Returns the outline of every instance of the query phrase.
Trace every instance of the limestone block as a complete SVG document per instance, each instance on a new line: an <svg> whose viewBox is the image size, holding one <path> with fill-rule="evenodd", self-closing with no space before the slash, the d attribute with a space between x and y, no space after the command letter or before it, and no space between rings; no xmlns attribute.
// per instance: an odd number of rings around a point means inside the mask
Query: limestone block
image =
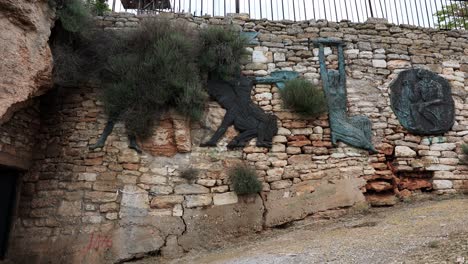
<svg viewBox="0 0 468 264"><path fill-rule="evenodd" d="M78 176L78 180L81 181L96 181L97 175L96 173L79 173Z"/></svg>
<svg viewBox="0 0 468 264"><path fill-rule="evenodd" d="M234 192L228 192L226 193L214 194L213 199L214 205L221 205L234 204L238 202L238 197L236 193Z"/></svg>
<svg viewBox="0 0 468 264"><path fill-rule="evenodd" d="M453 186L453 182L449 180L433 180L433 186L434 190L449 189L451 189Z"/></svg>
<svg viewBox="0 0 468 264"><path fill-rule="evenodd" d="M211 194L203 194L199 195L187 195L185 198L185 206L188 208L198 207L211 205L212 203L212 198Z"/></svg>
<svg viewBox="0 0 468 264"><path fill-rule="evenodd" d="M176 194L200 194L209 193L209 189L203 186L196 184L179 184L181 185L177 185L174 190Z"/></svg>
<svg viewBox="0 0 468 264"><path fill-rule="evenodd" d="M266 63L271 62L267 55L264 51L258 50L254 50L252 54L252 62L255 63Z"/></svg>
<svg viewBox="0 0 468 264"><path fill-rule="evenodd" d="M456 69L460 68L460 64L459 61L451 60L447 61L443 61L442 63L442 66L448 68L452 68Z"/></svg>
<svg viewBox="0 0 468 264"><path fill-rule="evenodd" d="M396 146L395 149L395 156L398 157L416 157L417 155L417 153L413 150L410 148L406 146Z"/></svg>
<svg viewBox="0 0 468 264"><path fill-rule="evenodd" d="M281 52L275 52L273 55L274 62L282 62L286 61L286 58L285 53Z"/></svg>
<svg viewBox="0 0 468 264"><path fill-rule="evenodd" d="M158 185L150 188L150 193L154 195L156 195L171 194L173 192L173 188L170 186Z"/></svg>
<svg viewBox="0 0 468 264"><path fill-rule="evenodd" d="M116 263L149 253L158 251L165 243L163 235L153 228L149 227L128 225L130 226L121 227L114 232L112 238L112 246L111 250L114 261L111 263Z"/></svg>
<svg viewBox="0 0 468 264"><path fill-rule="evenodd" d="M163 185L167 183L167 177L157 175L146 173L140 177L140 182L146 184L158 184Z"/></svg>
<svg viewBox="0 0 468 264"><path fill-rule="evenodd" d="M295 220L301 219L310 214L320 211L341 207L351 206L359 202L364 201L364 197L359 188L365 182L361 179L346 179L332 182L323 182L318 186L315 187L315 191L311 193L307 193L297 196L285 198L286 193L291 192L289 188L281 190L273 190L266 194L265 205L266 209L265 220L265 225L269 227L278 225Z"/></svg>
<svg viewBox="0 0 468 264"><path fill-rule="evenodd" d="M438 144L434 144L430 146L430 150L433 151L447 151L454 150L456 148L456 144L454 143L440 143Z"/></svg>
<svg viewBox="0 0 468 264"><path fill-rule="evenodd" d="M239 197L239 202L235 204L223 205L207 208L202 211L198 209L185 209L183 217L186 226L186 230L183 235L179 238L178 242L185 250L202 249L207 249L217 247L224 244L227 239L262 230L262 217L264 210L263 204L259 194L247 197Z"/></svg>
<svg viewBox="0 0 468 264"><path fill-rule="evenodd" d="M384 60L383 60L376 59L372 60L373 67L378 68L386 68L387 66L387 62Z"/></svg>

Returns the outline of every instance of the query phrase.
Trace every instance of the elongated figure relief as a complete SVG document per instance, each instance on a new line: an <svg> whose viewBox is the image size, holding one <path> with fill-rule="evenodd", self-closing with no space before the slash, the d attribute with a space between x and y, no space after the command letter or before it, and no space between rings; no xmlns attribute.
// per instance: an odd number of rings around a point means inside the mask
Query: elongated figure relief
<svg viewBox="0 0 468 264"><path fill-rule="evenodd" d="M323 84L323 87L327 100L329 112L329 119L331 131L331 140L333 145L337 145L338 140L352 146L368 150L372 153L378 153L372 143L372 133L370 120L365 116L348 116L346 104L347 104L346 78L344 54L343 49L344 43L339 40L321 38L314 41L314 44L319 47L320 72ZM327 70L325 61L324 48L327 44L330 46L337 46L338 52L338 71L334 70Z"/></svg>

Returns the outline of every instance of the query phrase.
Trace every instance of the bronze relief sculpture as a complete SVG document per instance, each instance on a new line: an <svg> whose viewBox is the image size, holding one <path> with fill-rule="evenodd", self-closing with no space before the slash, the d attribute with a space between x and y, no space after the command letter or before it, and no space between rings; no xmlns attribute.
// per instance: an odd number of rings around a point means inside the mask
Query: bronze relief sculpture
<svg viewBox="0 0 468 264"><path fill-rule="evenodd" d="M276 134L278 130L277 123L277 119L275 115L265 113L259 106L252 101L251 96L251 92L253 85L253 81L246 76L241 76L230 81L218 80L209 80L207 86L209 95L215 99L222 107L226 109L226 113L220 126L213 135L210 140L200 145L202 147L215 146L219 140L224 134L229 126L234 125L235 129L240 133L226 146L230 149L241 148L245 146L250 139L257 137L256 145L260 147L265 147L270 148L272 145L272 139Z"/></svg>
<svg viewBox="0 0 468 264"><path fill-rule="evenodd" d="M395 81L390 85L391 91L391 105L393 110L402 126L409 131L415 134L429 135L445 133L453 126L455 109L450 86L447 80L440 76L430 71L423 69L410 69L400 73Z"/></svg>
<svg viewBox="0 0 468 264"><path fill-rule="evenodd" d="M319 47L319 52L320 72L324 91L327 99L331 132L331 140L333 145L340 141L355 147L366 149L372 153L378 153L372 143L372 133L370 120L365 116L348 116L347 109L347 100L346 81L345 62L343 49L344 43L340 40L324 38L320 38L314 41L314 44ZM336 46L338 50L338 71L334 70L327 70L326 66L324 50L325 45Z"/></svg>

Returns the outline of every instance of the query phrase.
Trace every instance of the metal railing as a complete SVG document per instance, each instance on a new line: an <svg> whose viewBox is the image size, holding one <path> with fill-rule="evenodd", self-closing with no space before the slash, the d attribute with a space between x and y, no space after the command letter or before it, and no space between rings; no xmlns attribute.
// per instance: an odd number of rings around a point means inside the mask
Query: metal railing
<svg viewBox="0 0 468 264"><path fill-rule="evenodd" d="M330 21L348 20L354 22L363 22L370 18L386 18L390 23L399 24L406 24L424 27L447 29L468 29L468 0L170 0L170 8L162 10L140 10L140 12L163 12L190 13L195 16L224 16L230 13L247 13L252 18L257 19L301 21L315 19L324 19Z"/></svg>

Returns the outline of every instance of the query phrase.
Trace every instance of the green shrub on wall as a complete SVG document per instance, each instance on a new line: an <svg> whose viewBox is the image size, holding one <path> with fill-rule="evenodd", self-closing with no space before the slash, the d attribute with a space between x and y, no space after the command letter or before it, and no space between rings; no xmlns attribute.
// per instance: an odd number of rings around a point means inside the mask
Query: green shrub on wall
<svg viewBox="0 0 468 264"><path fill-rule="evenodd" d="M326 112L327 110L327 104L325 96L323 91L319 88L315 86L310 82L306 80L302 79L296 79L289 81L285 84L285 88L280 90L280 94L284 104L284 106L293 110L299 114L305 117L316 117Z"/></svg>
<svg viewBox="0 0 468 264"><path fill-rule="evenodd" d="M154 120L158 119L159 115L168 109L173 108L195 120L201 117L206 96L201 86L197 66L193 55L196 51L194 36L185 30L183 26L178 26L165 20L156 19L143 22L140 27L129 35L123 46L108 58L106 70L102 77L105 82L103 97L105 108L110 119L124 121L129 134L144 137L151 135Z"/></svg>
<svg viewBox="0 0 468 264"><path fill-rule="evenodd" d="M252 168L245 165L238 165L234 167L229 171L229 177L232 184L235 192L239 195L254 194L260 192L262 189L262 185L257 176L256 171Z"/></svg>
<svg viewBox="0 0 468 264"><path fill-rule="evenodd" d="M57 16L63 27L66 31L76 33L82 32L90 27L91 20L92 16L90 10L85 5L82 0L65 0L61 1L57 1L55 5L57 10L56 12Z"/></svg>
<svg viewBox="0 0 468 264"><path fill-rule="evenodd" d="M229 80L240 74L241 56L245 54L245 48L247 44L247 40L241 37L240 32L232 27L210 26L200 31L200 51L198 58L198 62L202 73L208 75L208 78L212 79Z"/></svg>

